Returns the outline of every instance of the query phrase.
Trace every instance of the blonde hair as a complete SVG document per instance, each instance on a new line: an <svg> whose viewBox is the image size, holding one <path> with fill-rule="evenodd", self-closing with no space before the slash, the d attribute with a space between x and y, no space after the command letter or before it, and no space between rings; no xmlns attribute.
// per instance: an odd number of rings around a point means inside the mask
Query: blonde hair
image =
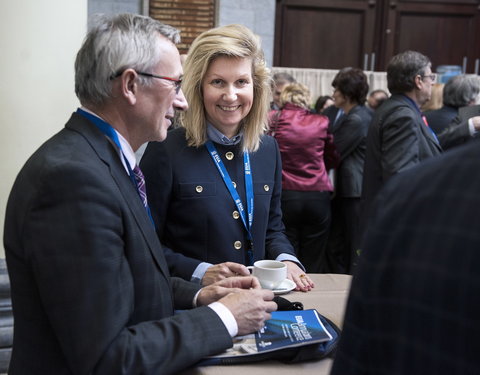
<svg viewBox="0 0 480 375"><path fill-rule="evenodd" d="M189 145L199 147L207 141L206 129L207 125L203 101L202 82L210 64L218 57L247 58L252 59L252 74L254 90L252 108L242 122L243 132L243 149L249 151L256 151L260 143L260 138L267 128L268 124L268 114L271 89L270 84L271 79L269 70L266 66L259 38L244 26L235 24L209 30L201 34L195 39L190 48L185 62L182 89L190 107L182 116L182 125L186 130L186 138Z"/></svg>
<svg viewBox="0 0 480 375"><path fill-rule="evenodd" d="M293 83L288 85L283 88L280 97L280 103L282 108L286 103L289 103L308 109L310 108L310 92L308 88L304 85L299 83Z"/></svg>
<svg viewBox="0 0 480 375"><path fill-rule="evenodd" d="M427 111L439 109L443 106L443 90L445 85L442 83L435 83L432 87L431 96L430 100L429 100L421 106L421 111Z"/></svg>

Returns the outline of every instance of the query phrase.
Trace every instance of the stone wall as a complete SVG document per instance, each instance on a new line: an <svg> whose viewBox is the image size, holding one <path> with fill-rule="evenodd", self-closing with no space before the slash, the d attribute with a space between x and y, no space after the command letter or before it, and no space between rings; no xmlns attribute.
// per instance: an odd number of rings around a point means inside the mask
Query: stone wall
<svg viewBox="0 0 480 375"><path fill-rule="evenodd" d="M267 63L271 68L273 61L274 33L275 19L275 0L217 0L217 16L215 22L217 26L221 26L236 23L240 23L248 27L261 37ZM148 8L148 0L88 0L88 14L91 15L97 13L111 14L127 12L144 14Z"/></svg>
<svg viewBox="0 0 480 375"><path fill-rule="evenodd" d="M88 0L88 14L89 16L96 13L110 14L123 13L138 13L142 14L143 10L143 0Z"/></svg>
<svg viewBox="0 0 480 375"><path fill-rule="evenodd" d="M216 25L221 26L234 23L239 23L245 25L261 37L263 49L267 63L271 68L273 61L274 35L275 23L275 0L218 0Z"/></svg>

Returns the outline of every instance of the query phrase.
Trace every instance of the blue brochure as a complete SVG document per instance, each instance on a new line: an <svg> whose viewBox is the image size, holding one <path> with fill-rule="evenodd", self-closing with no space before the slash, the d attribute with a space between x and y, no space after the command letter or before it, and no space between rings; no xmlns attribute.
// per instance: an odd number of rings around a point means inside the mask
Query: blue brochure
<svg viewBox="0 0 480 375"><path fill-rule="evenodd" d="M308 310L280 311L272 312L272 318L266 322L265 326L259 331L253 334L242 336L238 336L233 339L233 347L224 352L217 355L206 358L200 365L209 365L220 364L219 359L225 359L238 358L239 362L242 361L248 362L247 357L260 355L264 353L313 344L325 342L332 340L332 335L325 327L317 311L313 309Z"/></svg>

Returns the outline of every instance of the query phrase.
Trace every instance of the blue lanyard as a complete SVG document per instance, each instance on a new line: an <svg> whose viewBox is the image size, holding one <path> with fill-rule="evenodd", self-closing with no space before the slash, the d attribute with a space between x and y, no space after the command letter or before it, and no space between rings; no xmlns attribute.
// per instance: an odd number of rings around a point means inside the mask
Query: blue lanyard
<svg viewBox="0 0 480 375"><path fill-rule="evenodd" d="M254 203L254 196L250 160L248 152L244 151L243 155L244 159L244 172L246 192L247 208L248 217L247 215L238 193L235 188L223 162L220 157L212 141L206 141L206 145L211 157L215 164L238 210L247 233L247 237L249 241L249 248L247 248L248 265L253 265L253 238L251 231L253 221Z"/></svg>
<svg viewBox="0 0 480 375"><path fill-rule="evenodd" d="M134 174L129 162L124 154L117 134L113 128L106 122L100 118L89 113L79 108L78 108L76 112L89 120L96 125L99 130L113 141L118 148L125 162L131 182L132 182L140 198L140 194L137 182ZM150 209L147 205L146 209L149 216L153 223L153 219L151 215Z"/></svg>

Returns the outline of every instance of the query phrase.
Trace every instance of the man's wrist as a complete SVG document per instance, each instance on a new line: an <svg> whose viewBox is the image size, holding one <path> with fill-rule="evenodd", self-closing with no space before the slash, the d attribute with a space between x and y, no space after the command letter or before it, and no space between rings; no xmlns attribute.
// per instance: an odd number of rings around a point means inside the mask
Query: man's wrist
<svg viewBox="0 0 480 375"><path fill-rule="evenodd" d="M201 262L196 268L193 273L190 281L195 283L200 284L208 268L212 266L212 264L205 262Z"/></svg>
<svg viewBox="0 0 480 375"><path fill-rule="evenodd" d="M238 325L234 316L232 312L222 303L217 301L212 303L208 305L211 309L215 311L220 318L224 324L229 333L232 338L238 334Z"/></svg>

